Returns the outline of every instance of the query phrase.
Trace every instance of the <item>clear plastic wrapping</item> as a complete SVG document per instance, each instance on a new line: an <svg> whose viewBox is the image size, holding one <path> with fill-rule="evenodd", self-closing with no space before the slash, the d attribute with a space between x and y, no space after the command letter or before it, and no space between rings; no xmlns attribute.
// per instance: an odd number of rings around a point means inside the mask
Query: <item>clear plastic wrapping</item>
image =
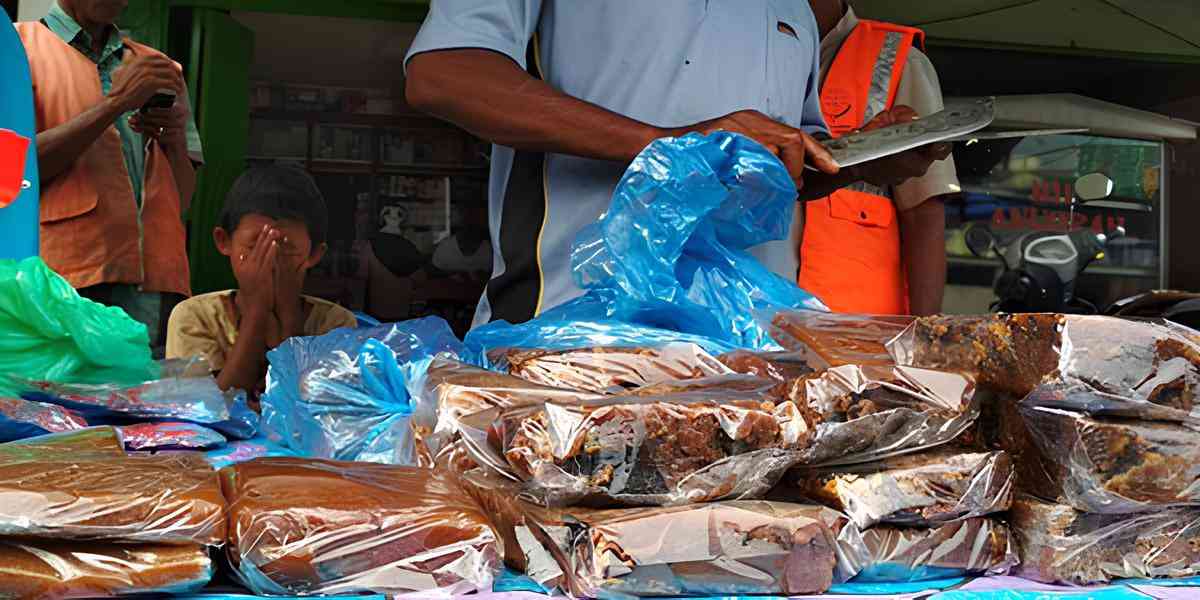
<svg viewBox="0 0 1200 600"><path fill-rule="evenodd" d="M978 453L966 452L956 447L893 457L877 463L825 469L797 469L789 473L786 482L771 497L796 501L805 499L819 502L845 513L862 529L881 523L899 524L911 526L928 526L1005 511L1011 504L1013 492L1013 465L1009 456L1002 451Z"/></svg>
<svg viewBox="0 0 1200 600"><path fill-rule="evenodd" d="M225 504L216 473L201 456L189 454L149 456L112 456L94 453L65 452L59 447L9 445L0 455L0 536L14 536L80 540L109 540L137 542L219 545L226 539Z"/></svg>
<svg viewBox="0 0 1200 600"><path fill-rule="evenodd" d="M584 502L599 505L664 505L759 497L772 487L787 468L794 465L810 433L795 404L766 402L755 394L697 392L656 397L614 397L580 403L547 402L536 405L479 412L463 420L462 432L477 462L526 482L527 494L548 505L566 505Z"/></svg>
<svg viewBox="0 0 1200 600"><path fill-rule="evenodd" d="M1089 512L1116 514L1144 511L1163 506L1200 503L1200 432L1185 424L1089 416L1065 410L1022 404L1021 412L1053 478L1054 489L1037 491L1039 496L1061 499L1075 508Z"/></svg>
<svg viewBox="0 0 1200 600"><path fill-rule="evenodd" d="M459 594L488 589L500 565L496 539L478 505L449 476L433 470L399 466L288 458L261 458L222 469L222 478L230 503L229 558L243 584L258 594L330 594L374 591L379 593L432 592Z"/></svg>
<svg viewBox="0 0 1200 600"><path fill-rule="evenodd" d="M84 599L141 594L176 594L193 592L205 586L213 575L213 565L205 547L195 545L141 544L119 544L94 542L0 539L0 597L13 600L53 600Z"/></svg>
<svg viewBox="0 0 1200 600"><path fill-rule="evenodd" d="M913 321L913 317L901 316L843 314L804 310L788 310L768 314L771 337L789 350L805 358L817 369L848 364L890 364L892 360L886 345L891 340L901 334Z"/></svg>
<svg viewBox="0 0 1200 600"><path fill-rule="evenodd" d="M45 456L52 454L62 454L69 457L90 454L99 454L103 456L122 457L126 455L123 442L117 429L110 426L99 426L78 430L51 434L0 444L0 460L6 454L18 457Z"/></svg>
<svg viewBox="0 0 1200 600"><path fill-rule="evenodd" d="M718 360L733 372L781 381L786 381L814 373L816 370L804 353L787 351L777 352L755 352L747 350L737 350L717 356Z"/></svg>
<svg viewBox="0 0 1200 600"><path fill-rule="evenodd" d="M510 566L522 568L543 587L558 587L574 597L629 597L775 594L780 595L816 594L827 590L839 576L837 572L838 534L847 520L837 512L824 507L762 501L733 501L684 506L601 510L582 508L545 508L516 499L513 487L472 472L465 477L490 514L500 516L495 525L499 536L507 539L505 550Z"/></svg>
<svg viewBox="0 0 1200 600"><path fill-rule="evenodd" d="M933 528L917 528L881 525L860 532L854 528L844 529L840 535L842 569L855 574L855 582L901 582L940 579L970 575L1005 574L1018 563L1018 556L1008 527L1001 521L988 518L974 518L940 525Z"/></svg>
<svg viewBox="0 0 1200 600"><path fill-rule="evenodd" d="M227 440L223 435L216 431L196 424L166 422L162 423L144 423L119 427L120 433L127 449L132 451L171 450L203 450L217 447L225 444Z"/></svg>
<svg viewBox="0 0 1200 600"><path fill-rule="evenodd" d="M51 404L31 401L17 398L0 398L0 443L7 442L52 433L82 429L88 426L82 415L68 409Z"/></svg>
<svg viewBox="0 0 1200 600"><path fill-rule="evenodd" d="M1021 563L1015 574L1028 579L1050 583L1058 582L1085 585L1125 578L1176 578L1200 575L1200 508L1170 508L1147 513L1124 515L1107 515L1078 511L1066 505L1049 503L1022 494L1013 503L1010 520L1020 551Z"/></svg>
<svg viewBox="0 0 1200 600"><path fill-rule="evenodd" d="M673 343L660 346L632 347L598 347L552 350L529 348L502 348L489 353L490 362L499 369L526 380L544 385L602 394L610 394L667 381L693 379L727 374L731 372L725 365L696 345L688 343Z"/></svg>
<svg viewBox="0 0 1200 600"><path fill-rule="evenodd" d="M109 426L97 426L78 430L43 435L0 444L0 456L7 453L17 456L28 456L37 451L41 457L53 453L72 455L94 454L121 457L126 455L120 433L116 428Z"/></svg>
<svg viewBox="0 0 1200 600"><path fill-rule="evenodd" d="M257 432L258 416L247 406L244 393L234 391L222 392L211 374L177 376L169 372L164 378L146 382L135 386L112 384L64 384L42 381L33 381L12 377L8 378L22 390L22 398L62 406L78 412L90 423L118 425L147 421L174 421L194 423L207 426L235 438L244 439L251 437Z"/></svg>
<svg viewBox="0 0 1200 600"><path fill-rule="evenodd" d="M883 365L844 365L792 381L788 394L803 418L809 438L802 452L800 463L813 466L863 463L935 446L949 442L959 436L976 420L979 410L974 400L974 385L971 380L958 374L914 368Z"/></svg>
<svg viewBox="0 0 1200 600"><path fill-rule="evenodd" d="M394 464L413 463L413 443L410 419L413 410L409 387L423 372L437 354L457 355L462 346L443 319L431 317L365 329L340 329L321 336L291 338L267 355L270 362L266 390L261 399L264 430L272 440L306 456Z"/></svg>
<svg viewBox="0 0 1200 600"><path fill-rule="evenodd" d="M415 442L417 464L428 467L438 465L459 472L472 468L474 464L461 444L456 443L460 420L469 415L493 408L521 406L550 401L573 403L600 398L596 395L542 385L509 375L486 370L449 359L438 358L433 361L416 385L416 407L412 419Z"/></svg>
<svg viewBox="0 0 1200 600"><path fill-rule="evenodd" d="M1041 384L1060 382L1091 391L1097 395L1068 395L1058 400L1057 407L1104 415L1200 423L1200 409L1194 401L1200 382L1200 334L1175 324L1097 316L1045 314L1023 314L1019 315L943 316L920 318L888 347L898 363L971 373L981 385L1017 397L1025 397Z"/></svg>

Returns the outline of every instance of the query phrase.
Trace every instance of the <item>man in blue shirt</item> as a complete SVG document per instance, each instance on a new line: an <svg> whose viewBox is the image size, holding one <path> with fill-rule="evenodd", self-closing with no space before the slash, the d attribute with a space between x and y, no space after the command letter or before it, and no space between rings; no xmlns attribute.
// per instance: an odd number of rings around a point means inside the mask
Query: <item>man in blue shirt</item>
<svg viewBox="0 0 1200 600"><path fill-rule="evenodd" d="M819 103L819 37L808 2L780 0L606 0L594 3L560 0L432 0L429 15L407 55L407 96L410 105L453 122L493 143L489 203L494 270L476 314L475 325L498 319L519 323L580 294L571 277L570 247L577 232L606 211L614 188L627 165L649 142L660 137L725 130L749 135L778 155L799 186L801 199L815 199L859 180L887 186L922 174L944 149L913 151L868 165L840 170L814 136L826 134ZM753 250L763 263L791 281L797 276L795 239L770 243Z"/></svg>

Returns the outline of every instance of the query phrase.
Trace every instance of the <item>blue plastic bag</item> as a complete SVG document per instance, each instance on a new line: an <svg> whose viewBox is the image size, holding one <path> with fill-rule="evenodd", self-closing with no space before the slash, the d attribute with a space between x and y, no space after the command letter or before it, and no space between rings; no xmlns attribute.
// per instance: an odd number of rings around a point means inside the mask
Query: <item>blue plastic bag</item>
<svg viewBox="0 0 1200 600"><path fill-rule="evenodd" d="M431 317L365 329L340 329L323 336L292 338L267 355L270 363L265 394L261 398L264 430L272 441L282 444L303 456L393 464L410 464L412 460L412 439L409 424L412 408L408 386L422 374L434 356L445 353L458 357L463 347L443 319Z"/></svg>
<svg viewBox="0 0 1200 600"><path fill-rule="evenodd" d="M298 455L293 451L274 442L263 436L259 436L252 439L234 441L212 450L205 452L205 457L215 470L250 460L263 457L293 457Z"/></svg>
<svg viewBox="0 0 1200 600"><path fill-rule="evenodd" d="M617 185L609 211L596 223L579 232L571 256L576 283L587 293L544 314L534 321L584 321L617 320L712 338L731 346L775 350L775 344L754 318L755 311L776 308L826 309L822 303L789 280L772 273L746 250L754 246L787 237L798 193L783 164L760 144L737 134L718 132L705 136L698 134L657 140L640 153Z"/></svg>

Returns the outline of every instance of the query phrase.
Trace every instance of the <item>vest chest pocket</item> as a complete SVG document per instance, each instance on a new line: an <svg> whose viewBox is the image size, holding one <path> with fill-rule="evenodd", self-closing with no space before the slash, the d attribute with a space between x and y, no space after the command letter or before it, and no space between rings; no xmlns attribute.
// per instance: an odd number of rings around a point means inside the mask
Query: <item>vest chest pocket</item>
<svg viewBox="0 0 1200 600"><path fill-rule="evenodd" d="M836 192L831 196L829 204L830 218L852 222L860 226L886 228L891 227L895 219L895 209L893 204L888 198L851 190L844 189Z"/></svg>

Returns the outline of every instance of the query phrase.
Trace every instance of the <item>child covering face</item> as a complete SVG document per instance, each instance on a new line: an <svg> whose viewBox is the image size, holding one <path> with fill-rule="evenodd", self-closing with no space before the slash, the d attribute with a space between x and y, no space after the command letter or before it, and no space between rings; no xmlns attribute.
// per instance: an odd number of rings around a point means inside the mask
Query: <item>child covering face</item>
<svg viewBox="0 0 1200 600"><path fill-rule="evenodd" d="M355 315L339 305L301 294L307 271L320 262L326 250L327 211L321 193L309 175L298 168L273 166L248 170L234 183L213 236L218 251L229 259L239 288L197 296L180 304L171 314L167 338L167 358L203 357L208 360L223 390L234 388L257 392L262 389L267 365L266 353L290 337L320 335L341 327L355 327Z"/></svg>

